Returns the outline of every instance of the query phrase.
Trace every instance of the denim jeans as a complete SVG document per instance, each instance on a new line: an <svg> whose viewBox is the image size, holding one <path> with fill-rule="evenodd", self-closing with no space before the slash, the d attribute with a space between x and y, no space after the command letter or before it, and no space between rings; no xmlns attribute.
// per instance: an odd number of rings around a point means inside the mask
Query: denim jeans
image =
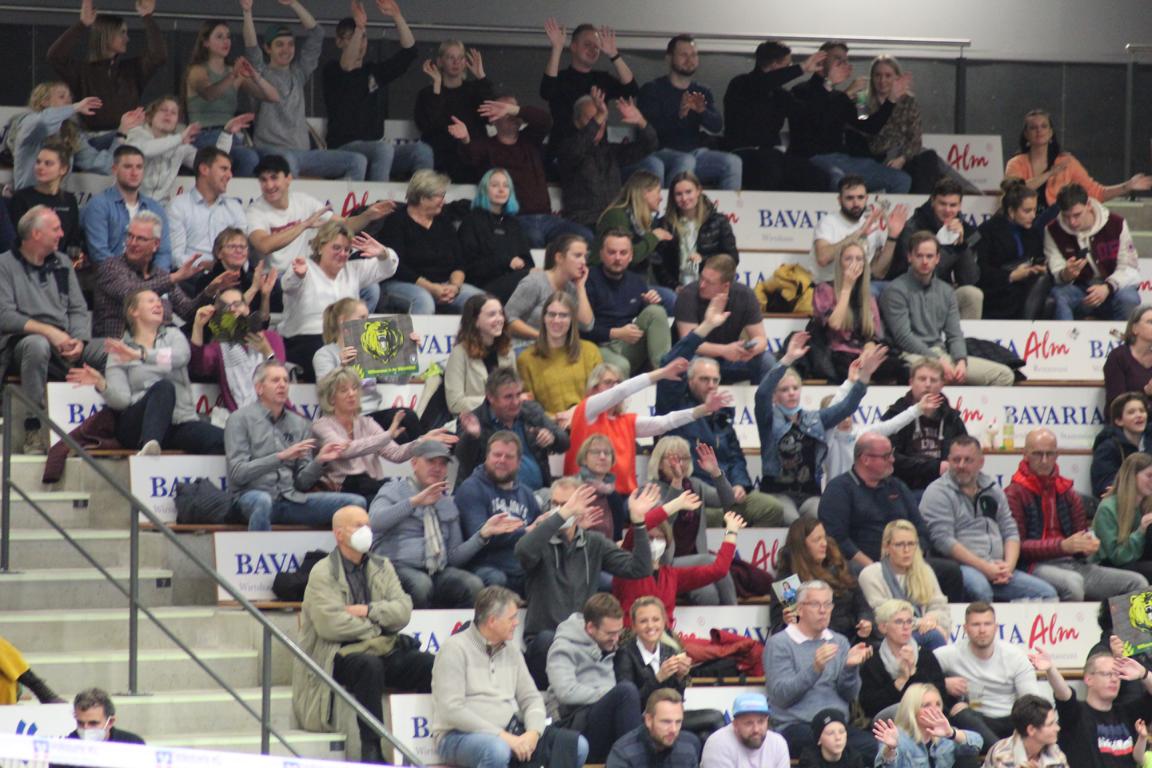
<svg viewBox="0 0 1152 768"><path fill-rule="evenodd" d="M394 170L398 176L406 177L416 170L433 168L433 153L430 146L420 141L397 145L385 140L371 141L367 140L350 142L340 147L340 151L356 153L365 157L368 163L366 180L384 182L389 181Z"/></svg>
<svg viewBox="0 0 1152 768"><path fill-rule="evenodd" d="M1081 285L1072 284L1054 286L1051 293L1054 303L1054 320L1070 320L1088 317L1117 321L1126 321L1132 312L1140 303L1139 289L1135 286L1125 287L1114 293L1099 305L1093 308L1087 308L1082 304L1087 292Z"/></svg>
<svg viewBox="0 0 1152 768"><path fill-rule="evenodd" d="M595 241L595 236L591 229L551 214L520 214L517 219L532 248L544 248L552 239L565 234L574 234L583 237L591 247Z"/></svg>
<svg viewBox="0 0 1152 768"><path fill-rule="evenodd" d="M682 151L671 149L661 149L649 156L655 158L662 164L662 185L667 186L676 175L682 172L691 171L697 175L706 188L736 191L741 188L743 165L742 159L736 154L703 148L688 151Z"/></svg>
<svg viewBox="0 0 1152 768"><path fill-rule="evenodd" d="M883 190L895 194L906 194L911 186L911 177L903 171L887 167L883 164L869 158L860 158L841 153L832 153L812 156L810 161L830 176L830 191L836 191L840 180L847 175L856 175L863 178L869 191Z"/></svg>
<svg viewBox="0 0 1152 768"><path fill-rule="evenodd" d="M970 601L1001 602L1011 602L1019 600L1038 599L1056 601L1058 597L1056 590L1046 582L1021 570L1014 571L1009 582L1005 584L993 584L976 568L962 564L960 567L966 592Z"/></svg>
<svg viewBox="0 0 1152 768"><path fill-rule="evenodd" d="M402 313L421 315L436 314L437 303L429 292L416 284L390 279L380 283L381 299L391 305L393 310ZM450 308L452 314L459 314L468 298L484 291L466 283L460 286L460 290L456 298L448 304L438 305L446 310Z"/></svg>
<svg viewBox="0 0 1152 768"><path fill-rule="evenodd" d="M496 734L474 733L452 730L442 735L437 751L446 764L468 768L507 768L514 758L510 747ZM526 764L549 766L557 729L549 725L541 736L534 753ZM583 766L588 756L588 742L583 736L579 736L577 742L576 766Z"/></svg>
<svg viewBox="0 0 1152 768"><path fill-rule="evenodd" d="M392 563L405 592L412 598L413 608L417 609L438 608L471 608L474 604L476 595L486 585L478 576L458 568L446 567L431 575L427 571L396 563Z"/></svg>
<svg viewBox="0 0 1152 768"><path fill-rule="evenodd" d="M272 524L304 525L321 530L330 527L332 518L336 511L345 506L356 506L367 509L367 501L361 496L346 493L318 492L306 494L306 500L302 503L281 498L274 500L267 491L251 490L242 493L232 501L232 508L249 521L249 531L265 531L271 529Z"/></svg>
<svg viewBox="0 0 1152 768"><path fill-rule="evenodd" d="M734 362L722 359L718 359L722 383L731 384L746 381L756 384L760 382L765 374L775 365L776 359L770 351L766 350L760 355L744 362Z"/></svg>
<svg viewBox="0 0 1152 768"><path fill-rule="evenodd" d="M245 146L239 137L234 137L232 147L229 154L232 162L232 174L236 177L252 177L259 160L259 151L249 146ZM194 141L194 146L198 149L210 146L216 146L216 142L222 129L217 128L201 132Z"/></svg>
<svg viewBox="0 0 1152 768"><path fill-rule="evenodd" d="M137 449L153 439L165 449L182 451L192 454L223 455L225 450L223 430L209 423L197 420L178 424L172 423L176 400L175 384L170 380L164 379L152 384L142 398L118 414L115 434L121 445L130 449Z"/></svg>
<svg viewBox="0 0 1152 768"><path fill-rule="evenodd" d="M339 150L299 150L282 148L260 147L261 155L279 155L285 158L294 177L311 176L327 179L343 179L357 181L364 181L367 171L368 161L363 155Z"/></svg>

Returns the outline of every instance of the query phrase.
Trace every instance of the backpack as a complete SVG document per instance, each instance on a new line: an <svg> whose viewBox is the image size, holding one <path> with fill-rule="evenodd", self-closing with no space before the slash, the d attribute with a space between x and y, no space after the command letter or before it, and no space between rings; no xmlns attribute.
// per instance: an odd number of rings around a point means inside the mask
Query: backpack
<svg viewBox="0 0 1152 768"><path fill-rule="evenodd" d="M811 273L800 264L783 264L775 270L772 276L755 287L755 292L763 311L773 313L798 313L811 316L813 309L813 282Z"/></svg>
<svg viewBox="0 0 1152 768"><path fill-rule="evenodd" d="M247 523L238 512L233 511L229 494L221 490L206 478L199 478L190 483L177 482L174 491L174 503L177 513L177 524L207 524L211 525L230 524L242 524Z"/></svg>
<svg viewBox="0 0 1152 768"><path fill-rule="evenodd" d="M285 602L302 602L310 573L316 564L328 557L330 553L323 550L310 550L304 555L297 570L293 572L283 572L276 575L273 581L272 590L278 599Z"/></svg>

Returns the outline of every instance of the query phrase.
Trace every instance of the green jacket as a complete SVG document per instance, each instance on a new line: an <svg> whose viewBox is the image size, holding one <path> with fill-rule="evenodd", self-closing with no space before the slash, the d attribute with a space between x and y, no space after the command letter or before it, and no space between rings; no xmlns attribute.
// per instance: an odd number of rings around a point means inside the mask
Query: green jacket
<svg viewBox="0 0 1152 768"><path fill-rule="evenodd" d="M608 208L603 214L596 225L597 242L588 259L590 264L599 264L600 244L604 234L611 229L621 229L630 232L633 246L633 257L629 270L640 272L647 272L650 256L655 252L660 242L659 238L650 230L644 233L640 232L628 209L621 207ZM653 213L653 224L658 217Z"/></svg>
<svg viewBox="0 0 1152 768"><path fill-rule="evenodd" d="M1093 520L1093 530L1100 542L1100 547L1096 555L1096 560L1118 566L1126 565L1142 558L1145 544L1145 534L1137 527L1132 530L1127 541L1122 543L1118 541L1117 499L1114 495L1103 500L1098 507ZM1133 523L1139 523L1137 518Z"/></svg>
<svg viewBox="0 0 1152 768"><path fill-rule="evenodd" d="M367 578L371 599L367 618L353 617L344 608L352 603L339 549L334 549L328 558L316 564L310 574L303 601L299 645L322 668L331 676L337 653L343 645L374 640L375 651L387 653L395 642L395 635L408 624L412 613L412 603L389 560L380 556L368 555ZM324 731L333 729L333 692L301 663L294 664L292 680L294 712L301 728L312 731Z"/></svg>

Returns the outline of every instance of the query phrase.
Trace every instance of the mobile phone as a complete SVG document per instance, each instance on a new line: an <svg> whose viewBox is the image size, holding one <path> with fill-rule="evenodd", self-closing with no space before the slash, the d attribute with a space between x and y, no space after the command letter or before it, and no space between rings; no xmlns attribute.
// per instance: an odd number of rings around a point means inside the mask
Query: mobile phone
<svg viewBox="0 0 1152 768"><path fill-rule="evenodd" d="M746 350L751 350L756 346L757 342L755 339L747 339L743 344L743 348Z"/></svg>

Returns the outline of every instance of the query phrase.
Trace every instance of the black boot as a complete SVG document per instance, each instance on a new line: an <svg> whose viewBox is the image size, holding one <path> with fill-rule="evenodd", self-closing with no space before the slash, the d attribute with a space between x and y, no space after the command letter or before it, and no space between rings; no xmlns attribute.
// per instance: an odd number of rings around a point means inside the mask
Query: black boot
<svg viewBox="0 0 1152 768"><path fill-rule="evenodd" d="M51 688L30 669L17 679L17 682L21 684L31 691L36 697L40 703L47 704L66 703L64 699L60 698Z"/></svg>
<svg viewBox="0 0 1152 768"><path fill-rule="evenodd" d="M361 762L368 764L383 764L384 762L380 745L379 739L374 733L370 740L362 740L362 753Z"/></svg>

